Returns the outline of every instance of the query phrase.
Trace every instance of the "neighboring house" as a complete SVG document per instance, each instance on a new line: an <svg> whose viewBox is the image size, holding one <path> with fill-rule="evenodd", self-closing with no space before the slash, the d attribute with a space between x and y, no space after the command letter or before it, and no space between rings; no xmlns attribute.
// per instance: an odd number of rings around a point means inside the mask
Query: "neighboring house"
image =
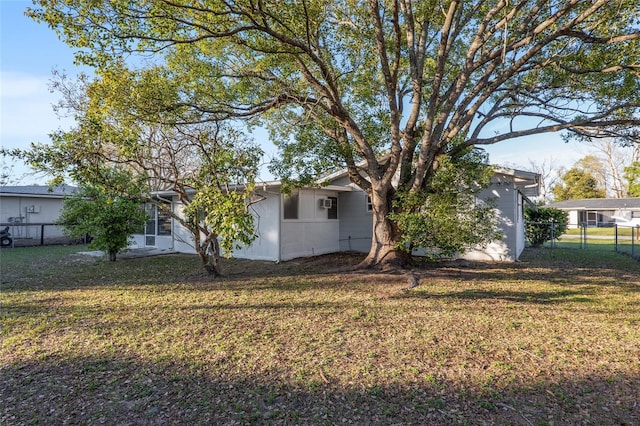
<svg viewBox="0 0 640 426"><path fill-rule="evenodd" d="M33 240L38 244L43 237L47 239L63 237L62 228L51 225L59 218L65 196L72 195L77 188L69 186L58 186L50 187L46 185L34 185L30 186L0 186L0 226L3 228L9 225L13 240Z"/></svg>
<svg viewBox="0 0 640 426"><path fill-rule="evenodd" d="M256 192L265 199L251 206L255 219L257 238L252 244L234 252L234 257L258 260L279 261L342 251L369 252L372 233L372 217L371 206L366 193L349 181L346 171L342 171L322 179L322 188L304 188L295 190L289 195L281 194L281 183L277 181L256 184ZM495 200L496 210L503 238L484 247L479 247L463 255L466 259L516 261L525 246L523 207L529 198L539 195L539 175L534 173L496 167L491 186L483 191L478 198ZM159 213L153 205L148 205L149 220L144 234L135 236L135 247L152 247L194 254L193 242L189 232L176 221ZM157 194L158 198L171 204L172 212L179 214L181 206L174 193L164 192Z"/></svg>
<svg viewBox="0 0 640 426"><path fill-rule="evenodd" d="M640 225L640 198L595 198L591 199L568 200L549 204L547 207L556 208L568 212L569 216L569 228L576 228L584 224L589 227L603 227L612 226L615 224L633 226Z"/></svg>

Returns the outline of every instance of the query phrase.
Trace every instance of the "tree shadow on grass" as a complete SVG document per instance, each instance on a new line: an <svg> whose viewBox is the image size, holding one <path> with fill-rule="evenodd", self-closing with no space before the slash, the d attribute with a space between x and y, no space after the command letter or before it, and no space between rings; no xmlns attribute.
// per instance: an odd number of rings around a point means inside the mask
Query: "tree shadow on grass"
<svg viewBox="0 0 640 426"><path fill-rule="evenodd" d="M108 424L131 425L206 424L371 424L439 425L444 424L511 424L516 425L549 424L577 425L588 424L638 424L640 420L640 376L624 376L613 374L595 374L588 377L557 378L554 382L540 380L529 383L515 383L499 388L476 386L470 383L451 383L440 380L409 381L392 383L351 383L344 385L330 373L294 380L281 373L254 374L236 365L216 369L204 362L185 364L177 362L152 363L122 356L103 356L68 358L51 356L38 360L2 366L0 386L0 423L7 426L23 424Z"/></svg>
<svg viewBox="0 0 640 426"><path fill-rule="evenodd" d="M355 283L389 283L394 285L406 280L401 273L395 275L372 271L352 271L352 267L360 262L364 255L357 253L337 253L310 258L296 259L278 264L272 262L254 261L238 259L225 260L224 265L226 276L220 279L213 279L205 274L199 264L196 256L176 254L114 262L97 261L89 263L81 263L65 260L37 266L31 270L3 270L2 291L69 290L90 287L145 287L190 286L194 290L207 290L236 288L276 289L284 291L299 291L303 289L330 289ZM411 271L425 282L432 280L449 280L468 283L496 282L500 281L518 283L540 281L565 287L615 287L617 291L640 292L640 265L628 264L626 269L616 268L604 263L540 259L539 252L529 251L524 261L515 263L455 261L420 263Z"/></svg>
<svg viewBox="0 0 640 426"><path fill-rule="evenodd" d="M593 265L561 261L554 263L541 263L528 261L509 263L455 261L451 262L434 263L431 267L417 268L414 273L425 281L432 280L452 280L469 283L497 282L514 283L542 282L567 288L579 287L583 289L589 287L594 288L613 287L619 291L630 292L640 292L640 265L631 264L631 269L616 268L605 265Z"/></svg>
<svg viewBox="0 0 640 426"><path fill-rule="evenodd" d="M452 299L467 300L500 300L519 303L548 305L557 304L561 304L569 302L588 303L595 302L588 295L593 293L584 289L578 290L567 290L530 292L524 291L504 291L477 289L466 289L466 290L435 294L425 290L416 290L405 293L397 297L404 298Z"/></svg>

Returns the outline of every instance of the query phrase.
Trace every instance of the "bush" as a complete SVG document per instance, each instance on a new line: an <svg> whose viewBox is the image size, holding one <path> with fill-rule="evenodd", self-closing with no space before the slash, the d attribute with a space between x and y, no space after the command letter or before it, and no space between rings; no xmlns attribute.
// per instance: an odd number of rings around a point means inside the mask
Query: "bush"
<svg viewBox="0 0 640 426"><path fill-rule="evenodd" d="M568 221L568 213L555 208L548 208L540 207L536 208L526 207L524 212L525 220L525 227L526 237L533 247L537 247L542 246L545 242L557 239L566 232Z"/></svg>

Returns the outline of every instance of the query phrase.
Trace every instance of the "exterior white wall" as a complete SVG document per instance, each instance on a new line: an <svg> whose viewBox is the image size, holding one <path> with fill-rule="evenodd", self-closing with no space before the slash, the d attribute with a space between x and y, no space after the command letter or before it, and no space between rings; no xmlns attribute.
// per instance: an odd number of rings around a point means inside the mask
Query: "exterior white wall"
<svg viewBox="0 0 640 426"><path fill-rule="evenodd" d="M333 220L334 223L310 220L289 220L282 223L282 251L281 260L288 260L299 257L305 257L335 252L339 251L338 237L339 233L339 225L337 220Z"/></svg>
<svg viewBox="0 0 640 426"><path fill-rule="evenodd" d="M163 250L174 250L174 242L172 236L161 235L161 236L155 235L155 243L152 247ZM137 234L133 234L129 248L144 248L150 246L146 246L145 235Z"/></svg>
<svg viewBox="0 0 640 426"><path fill-rule="evenodd" d="M276 189L260 192L266 199L251 206L258 236L253 243L234 251L234 257L260 260L278 261L341 251L369 252L372 233L372 213L367 210L367 194L356 187L353 191L338 192L324 189L299 189L298 219L283 219L283 196ZM524 234L523 201L522 196L507 177L500 177L492 186L481 193L479 199L494 199L496 213L503 236L501 240L493 242L484 247L478 247L466 253L463 258L477 260L513 261L518 258L525 246ZM192 236L174 219L171 246L176 252L195 253ZM328 197L338 197L338 219L328 219L328 209L320 207L319 200ZM173 209L180 214L181 206L174 197ZM144 238L140 235L141 240L137 242L140 247L144 247ZM348 182L335 181L334 184L346 186ZM157 242L161 241L158 235Z"/></svg>
<svg viewBox="0 0 640 426"><path fill-rule="evenodd" d="M517 208L515 213L516 221L516 252L515 259L511 260L517 260L524 250L526 246L525 225L524 211L525 205L525 201L523 195L518 192L516 193L517 199Z"/></svg>
<svg viewBox="0 0 640 426"><path fill-rule="evenodd" d="M254 221L257 237L250 245L234 250L233 256L239 258L274 261L280 260L279 247L279 226L281 214L281 195L277 193L258 192L267 198L266 199L252 205L250 209L254 217Z"/></svg>
<svg viewBox="0 0 640 426"><path fill-rule="evenodd" d="M485 247L477 247L465 253L462 258L470 260L487 260L510 261L516 260L521 253L525 246L524 233L524 219L522 213L522 197L512 184L506 182L496 183L479 194L479 198L486 200L490 198L494 199L496 214L498 218L498 224L503 234L502 240L492 242ZM339 207L340 227L339 231L340 251L346 251L369 252L372 234L372 213L367 211L367 196L365 192L358 190L357 191L341 193Z"/></svg>
<svg viewBox="0 0 640 426"><path fill-rule="evenodd" d="M298 219L283 219L280 226L281 246L281 260L287 260L299 257L303 257L336 252L340 249L339 243L340 209L341 202L337 192L320 189L300 189L299 194L299 200ZM328 197L338 197L338 219L328 219L328 209L319 207L319 200Z"/></svg>
<svg viewBox="0 0 640 426"><path fill-rule="evenodd" d="M522 214L521 210L522 206L522 198L518 191L511 185L500 181L500 184L495 183L480 193L478 198L485 200L492 199L495 205L494 209L498 222L498 226L503 235L501 240L494 241L483 247L477 247L468 251L460 257L469 260L512 261L517 259L524 248L524 227Z"/></svg>
<svg viewBox="0 0 640 426"><path fill-rule="evenodd" d="M173 250L182 253L196 254L196 250L191 232L181 225L178 220L172 219L172 234ZM182 217L183 205L175 196L172 200L172 210L174 214Z"/></svg>
<svg viewBox="0 0 640 426"><path fill-rule="evenodd" d="M58 220L63 207L64 199L60 197L56 198L29 196L3 196L0 200L0 223L7 223L14 222L17 217L20 223L9 227L13 238L25 238L29 239L34 238L39 239L41 234L42 226L27 226L31 224L53 223ZM44 229L44 234L45 238L58 238L64 235L61 227L48 225Z"/></svg>
<svg viewBox="0 0 640 426"><path fill-rule="evenodd" d="M576 210L572 210L568 212L569 214L568 228L578 228L579 226L579 212Z"/></svg>
<svg viewBox="0 0 640 426"><path fill-rule="evenodd" d="M339 229L339 247L340 251L347 251L368 252L371 246L372 230L372 212L367 211L367 195L364 191L358 190L356 191L340 193L339 204L339 216L340 220Z"/></svg>
<svg viewBox="0 0 640 426"><path fill-rule="evenodd" d="M251 206L257 237L250 245L234 250L233 256L239 258L274 261L287 260L298 257L311 256L339 251L339 219L328 219L328 209L319 207L319 200L328 197L338 197L337 192L319 189L301 189L299 194L298 219L282 219L282 195L275 191L258 191L265 199ZM186 253L195 253L194 242L191 234L175 220L173 222L172 245L174 251ZM144 236L138 234L135 238L135 246L144 247ZM174 197L173 204L175 212L180 215L182 207ZM158 243L160 237L155 237Z"/></svg>

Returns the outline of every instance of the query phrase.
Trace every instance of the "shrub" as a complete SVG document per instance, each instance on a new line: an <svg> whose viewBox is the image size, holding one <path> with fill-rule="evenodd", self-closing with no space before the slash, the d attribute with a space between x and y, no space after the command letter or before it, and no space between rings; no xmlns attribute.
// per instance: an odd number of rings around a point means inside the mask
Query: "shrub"
<svg viewBox="0 0 640 426"><path fill-rule="evenodd" d="M531 245L535 247L542 246L545 242L557 239L566 232L568 221L568 214L560 209L552 208L537 207L539 208L526 207L524 212L525 220L525 228L526 236Z"/></svg>

